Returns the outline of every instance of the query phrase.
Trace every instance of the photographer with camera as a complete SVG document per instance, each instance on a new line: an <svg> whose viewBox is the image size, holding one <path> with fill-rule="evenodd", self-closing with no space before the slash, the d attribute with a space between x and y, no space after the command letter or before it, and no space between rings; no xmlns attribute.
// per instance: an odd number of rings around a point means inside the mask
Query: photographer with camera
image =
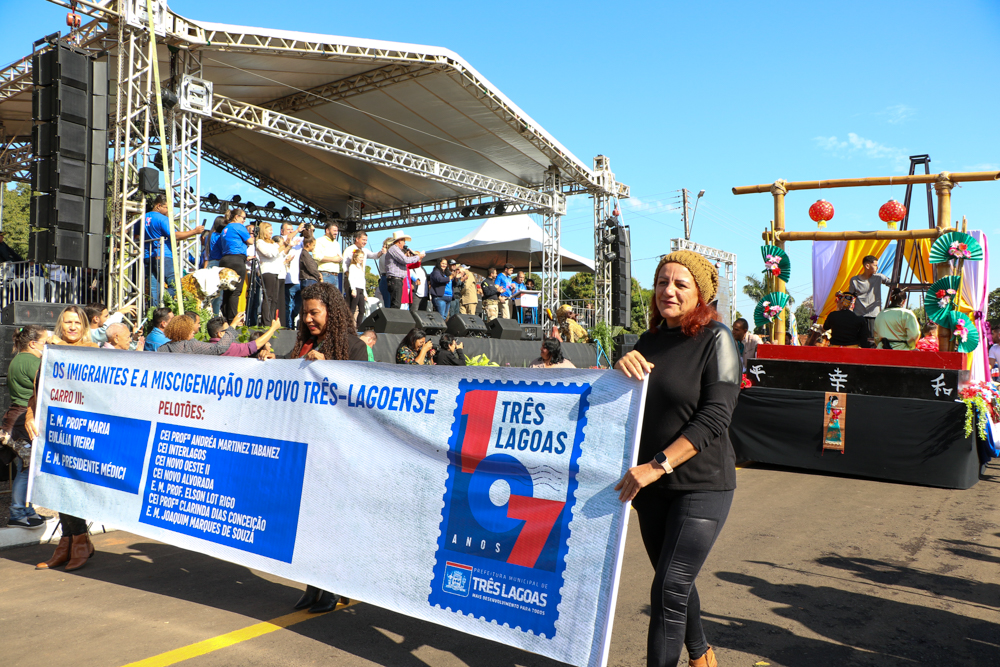
<svg viewBox="0 0 1000 667"><path fill-rule="evenodd" d="M466 366L466 356L464 352L462 342L457 342L453 335L446 333L442 333L439 339L440 350L435 354L435 361L437 365L446 366Z"/></svg>

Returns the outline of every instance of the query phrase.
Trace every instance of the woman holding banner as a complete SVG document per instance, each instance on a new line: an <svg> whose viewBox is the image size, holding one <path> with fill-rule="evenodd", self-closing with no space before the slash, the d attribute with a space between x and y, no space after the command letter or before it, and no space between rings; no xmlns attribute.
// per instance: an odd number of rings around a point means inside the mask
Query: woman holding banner
<svg viewBox="0 0 1000 667"><path fill-rule="evenodd" d="M303 288L300 292L302 299L302 310L298 324L296 344L287 358L313 360L341 360L368 361L368 346L358 337L354 319L349 312L344 297L334 284L319 282ZM308 584L306 590L294 606L296 610L308 608L310 613L322 613L334 610L340 600L347 604L350 600Z"/></svg>
<svg viewBox="0 0 1000 667"><path fill-rule="evenodd" d="M638 457L643 463L630 469L616 487L622 501L634 500L644 544L655 571L651 595L651 616L647 650L647 666L675 666L686 644L691 667L714 667L717 663L712 648L707 644L700 616L700 599L694 582L728 516L736 485L734 452L727 431L740 389L741 365L733 337L710 305L718 289L718 272L708 260L693 251L681 250L665 255L657 266L649 314L650 329L640 337L633 351L623 356L616 366L627 375L649 383Z"/></svg>
<svg viewBox="0 0 1000 667"><path fill-rule="evenodd" d="M47 561L36 565L36 569L50 569L66 564L65 571L72 571L82 568L94 553L95 549L89 537L87 520L60 512L59 515L62 528L62 536L52 557ZM72 305L65 308L58 317L50 344L83 347L99 347L91 341L89 319L79 306ZM29 402L25 420L25 427L32 441L39 436L33 415L37 405L37 393L38 381L36 376L34 394Z"/></svg>

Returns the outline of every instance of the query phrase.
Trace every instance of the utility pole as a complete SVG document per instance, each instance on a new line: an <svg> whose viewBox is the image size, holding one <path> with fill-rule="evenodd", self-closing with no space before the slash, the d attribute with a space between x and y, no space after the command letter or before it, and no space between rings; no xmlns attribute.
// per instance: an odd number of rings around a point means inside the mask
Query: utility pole
<svg viewBox="0 0 1000 667"><path fill-rule="evenodd" d="M690 229L689 206L689 200L690 194L686 188L682 190L682 215L684 227L684 236L685 240L690 240Z"/></svg>

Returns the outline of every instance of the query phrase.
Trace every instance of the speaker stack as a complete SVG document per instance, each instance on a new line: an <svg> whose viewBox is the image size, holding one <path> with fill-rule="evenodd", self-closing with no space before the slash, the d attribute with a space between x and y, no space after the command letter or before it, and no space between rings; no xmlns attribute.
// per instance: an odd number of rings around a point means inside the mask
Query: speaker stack
<svg viewBox="0 0 1000 667"><path fill-rule="evenodd" d="M32 146L36 159L31 168L32 189L40 194L30 201L30 220L33 231L29 238L29 257L38 263L101 269L103 265L108 143L107 132L108 110L108 62L100 62L64 42L57 42L50 49L34 54L32 65L33 87L32 102Z"/></svg>
<svg viewBox="0 0 1000 667"><path fill-rule="evenodd" d="M634 349L634 347L638 340L639 336L635 334L627 333L622 333L614 338L615 347L613 355L615 363L626 354Z"/></svg>
<svg viewBox="0 0 1000 667"><path fill-rule="evenodd" d="M541 324L521 324L522 334L522 340L531 341L542 340L543 336L543 329Z"/></svg>

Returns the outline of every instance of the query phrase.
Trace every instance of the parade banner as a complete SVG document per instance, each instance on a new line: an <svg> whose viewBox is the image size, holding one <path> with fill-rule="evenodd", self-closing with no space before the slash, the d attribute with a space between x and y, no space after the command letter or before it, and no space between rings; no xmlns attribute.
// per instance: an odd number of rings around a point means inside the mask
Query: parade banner
<svg viewBox="0 0 1000 667"><path fill-rule="evenodd" d="M628 516L613 487L635 460L645 385L616 371L412 366L337 361L277 361L50 347L43 357L30 495L37 504L256 569L582 667L603 666L606 662Z"/></svg>

